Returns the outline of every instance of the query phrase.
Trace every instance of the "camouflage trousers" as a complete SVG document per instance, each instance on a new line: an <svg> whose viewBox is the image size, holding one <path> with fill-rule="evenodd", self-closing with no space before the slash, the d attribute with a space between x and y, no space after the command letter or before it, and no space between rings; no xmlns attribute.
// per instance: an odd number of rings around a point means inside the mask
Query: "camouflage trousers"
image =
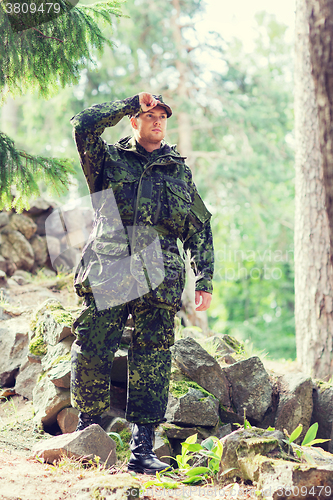
<svg viewBox="0 0 333 500"><path fill-rule="evenodd" d="M134 329L128 355L128 385L126 415L127 421L143 424L163 422L167 404L171 365L171 354L169 348L174 342L174 317L177 309L166 306L158 306L149 300L149 294L122 305L99 311L92 294L86 294L84 309L73 325L76 338L72 346L71 398L73 406L83 412L95 415L106 411L110 404L110 376L114 355L118 347L129 313L134 317Z"/></svg>

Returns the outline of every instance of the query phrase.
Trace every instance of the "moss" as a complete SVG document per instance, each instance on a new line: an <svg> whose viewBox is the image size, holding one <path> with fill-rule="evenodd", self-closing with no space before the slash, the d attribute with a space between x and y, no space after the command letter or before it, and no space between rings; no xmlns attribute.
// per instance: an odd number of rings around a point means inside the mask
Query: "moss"
<svg viewBox="0 0 333 500"><path fill-rule="evenodd" d="M71 353L69 352L65 354L63 354L62 356L58 356L54 361L53 359L52 366L54 366L64 361L70 361L71 359Z"/></svg>
<svg viewBox="0 0 333 500"><path fill-rule="evenodd" d="M188 393L189 388L193 388L200 391L203 395L204 398L210 396L216 400L215 396L210 393L204 389L198 384L191 380L182 379L184 380L176 381L171 381L170 384L170 392L178 399Z"/></svg>
<svg viewBox="0 0 333 500"><path fill-rule="evenodd" d="M131 431L126 427L120 431L119 434L123 442L123 446L122 446L117 438L113 439L116 441L116 451L117 459L123 463L124 462L129 460L131 452L130 453L129 443L131 439Z"/></svg>
<svg viewBox="0 0 333 500"><path fill-rule="evenodd" d="M71 313L62 308L58 308L56 309L50 309L51 313L53 317L57 322L58 323L62 325L72 325L74 319Z"/></svg>
<svg viewBox="0 0 333 500"><path fill-rule="evenodd" d="M224 335L223 337L223 341L230 347L235 350L237 354L243 354L244 352L244 344L239 341L228 335Z"/></svg>
<svg viewBox="0 0 333 500"><path fill-rule="evenodd" d="M322 380L316 379L315 382L317 386L320 393L322 393L329 389L333 387L333 384L329 381L327 382Z"/></svg>
<svg viewBox="0 0 333 500"><path fill-rule="evenodd" d="M47 352L47 346L42 335L37 335L39 336L34 337L32 341L30 342L29 347L29 352L34 355L41 356L46 354Z"/></svg>

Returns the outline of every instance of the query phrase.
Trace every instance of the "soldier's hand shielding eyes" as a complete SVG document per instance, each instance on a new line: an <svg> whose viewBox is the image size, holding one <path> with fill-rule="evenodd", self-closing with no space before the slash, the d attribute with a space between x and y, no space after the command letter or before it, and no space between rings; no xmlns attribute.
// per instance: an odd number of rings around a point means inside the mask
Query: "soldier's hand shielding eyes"
<svg viewBox="0 0 333 500"><path fill-rule="evenodd" d="M139 101L143 112L145 112L153 108L159 104L159 101L155 98L154 98L152 94L144 92L140 92L142 93L139 93Z"/></svg>

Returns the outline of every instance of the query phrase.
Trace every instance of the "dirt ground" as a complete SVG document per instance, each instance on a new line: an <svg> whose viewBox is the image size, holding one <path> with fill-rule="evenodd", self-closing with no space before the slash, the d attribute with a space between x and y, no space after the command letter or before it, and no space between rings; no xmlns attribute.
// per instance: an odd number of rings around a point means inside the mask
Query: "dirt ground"
<svg viewBox="0 0 333 500"><path fill-rule="evenodd" d="M33 422L33 409L31 401L25 400L22 396L16 395L0 398L0 500L54 500L79 499L86 500L90 498L104 500L115 498L105 494L87 493L83 497L80 484L89 479L96 485L103 476L116 477L126 472L125 464L118 464L109 471L105 471L98 468L84 468L82 464L68 459L56 465L45 464L32 456L31 449L37 441L53 437L45 433L41 434L37 431ZM48 298L53 297L61 301L64 306L79 307L78 300L71 287L71 279L60 277L35 280L35 282L18 285L13 284L3 289L0 305L3 313L13 317L31 310ZM194 500L205 498L244 499L257 498L254 487L231 483L221 487L211 485L191 487L186 487L180 484L178 490L162 489L154 485L144 490L144 483L152 478L151 476L137 475L141 487L140 498L154 500L167 498L173 500L186 499ZM277 363L267 361L267 369L274 370L281 367ZM294 363L282 367L283 371L293 371L298 369Z"/></svg>

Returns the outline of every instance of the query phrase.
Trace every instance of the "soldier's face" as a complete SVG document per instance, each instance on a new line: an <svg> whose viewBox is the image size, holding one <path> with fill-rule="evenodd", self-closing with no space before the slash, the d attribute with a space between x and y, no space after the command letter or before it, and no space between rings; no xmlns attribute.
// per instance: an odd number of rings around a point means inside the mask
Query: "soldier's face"
<svg viewBox="0 0 333 500"><path fill-rule="evenodd" d="M136 118L132 118L131 122L133 127L136 139L139 143L143 142L148 142L156 144L161 142L164 137L165 137L167 124L167 115L165 109L161 106L157 106L146 112L142 113Z"/></svg>

